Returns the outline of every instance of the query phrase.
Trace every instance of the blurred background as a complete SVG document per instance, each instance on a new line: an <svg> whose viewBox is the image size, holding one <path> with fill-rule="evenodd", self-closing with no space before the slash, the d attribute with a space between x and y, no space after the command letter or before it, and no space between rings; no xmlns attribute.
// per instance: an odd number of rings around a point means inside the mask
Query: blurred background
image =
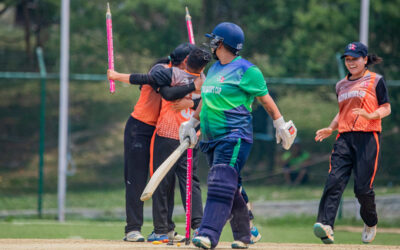
<svg viewBox="0 0 400 250"><path fill-rule="evenodd" d="M253 107L255 138L254 148L243 172L244 184L255 206L266 201L295 200L319 200L329 166L329 158L335 136L321 143L314 142L315 130L328 126L338 110L334 84L345 74L343 62L338 57L348 43L359 40L360 18L360 0L255 0L251 1L231 0L169 0L111 0L110 4L113 22L115 69L120 72L146 72L156 59L166 56L180 43L188 41L185 20L185 5L190 9L196 44L207 42L203 34L211 32L215 25L223 21L231 21L241 26L245 33L245 43L241 55L255 64L262 70L271 93L285 117L294 121L298 129L298 140L290 152L283 152L280 146L276 146L270 120L256 102ZM0 219L39 215L49 218L56 218L57 200L60 44L60 0L1 0L0 6ZM110 96L106 79L107 61L107 47L105 17L107 1L70 0L70 55L67 194L67 218L78 216L124 219L123 132L125 124L139 96L139 89L135 86L126 86L117 81L115 94ZM387 196L399 194L400 190L400 10L400 0L372 0L369 9L369 52L378 54L384 61L370 69L384 76L387 81L392 109L390 117L384 119L381 148L381 165L375 181L378 195ZM204 186L208 167L202 158L199 173ZM345 198L353 198L351 181L345 193ZM40 165L43 165L43 181L39 180Z"/></svg>

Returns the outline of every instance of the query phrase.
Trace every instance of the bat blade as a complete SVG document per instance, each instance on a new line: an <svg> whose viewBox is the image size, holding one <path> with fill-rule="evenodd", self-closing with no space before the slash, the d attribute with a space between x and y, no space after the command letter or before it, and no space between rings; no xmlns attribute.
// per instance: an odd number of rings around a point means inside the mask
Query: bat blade
<svg viewBox="0 0 400 250"><path fill-rule="evenodd" d="M142 200L140 201L145 201L151 198L154 192L159 185L162 180L176 162L189 146L189 140L187 137L178 147L160 166L154 173L153 175L146 186L140 198Z"/></svg>

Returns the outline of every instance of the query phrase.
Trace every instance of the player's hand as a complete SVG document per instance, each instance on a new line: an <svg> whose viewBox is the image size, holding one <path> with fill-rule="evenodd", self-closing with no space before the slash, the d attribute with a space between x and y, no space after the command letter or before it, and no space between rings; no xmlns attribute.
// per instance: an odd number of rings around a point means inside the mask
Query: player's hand
<svg viewBox="0 0 400 250"><path fill-rule="evenodd" d="M297 129L292 121L286 122L284 121L283 117L281 117L273 121L273 124L276 130L276 140L277 144L281 143L282 141L282 147L287 150L290 149L290 148L294 141L297 135Z"/></svg>
<svg viewBox="0 0 400 250"><path fill-rule="evenodd" d="M201 90L201 88L205 80L205 75L203 74L199 74L201 75L194 80L194 81L196 92L202 91Z"/></svg>
<svg viewBox="0 0 400 250"><path fill-rule="evenodd" d="M186 138L189 138L189 147L194 148L196 144L198 139L196 133L195 128L198 124L199 126L200 121L199 121L193 117L190 117L192 118L188 121L184 122L180 125L179 131L179 135L180 143L183 143Z"/></svg>
<svg viewBox="0 0 400 250"><path fill-rule="evenodd" d="M173 102L172 107L176 112L178 112L182 110L184 110L188 108L192 108L194 105L194 101L189 98L183 98L178 100L177 100Z"/></svg>
<svg viewBox="0 0 400 250"><path fill-rule="evenodd" d="M107 76L108 80L116 80L117 72L111 69L108 69L107 72Z"/></svg>
<svg viewBox="0 0 400 250"><path fill-rule="evenodd" d="M319 130L316 132L315 141L320 142L325 139L331 135L333 131L332 128L327 127L329 128L324 128Z"/></svg>
<svg viewBox="0 0 400 250"><path fill-rule="evenodd" d="M355 108L353 109L352 110L353 114L361 116L369 120L372 119L371 116L372 115L365 110L366 109L360 108Z"/></svg>

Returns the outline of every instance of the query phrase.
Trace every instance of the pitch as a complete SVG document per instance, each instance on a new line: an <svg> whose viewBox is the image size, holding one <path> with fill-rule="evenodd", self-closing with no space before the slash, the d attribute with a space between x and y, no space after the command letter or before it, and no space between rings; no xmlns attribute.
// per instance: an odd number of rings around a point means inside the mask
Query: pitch
<svg viewBox="0 0 400 250"><path fill-rule="evenodd" d="M15 249L39 249L43 250L52 249L94 249L98 250L113 249L111 250L122 249L149 250L186 249L199 249L192 245L186 246L182 243L179 247L175 243L172 247L165 244L159 245L154 245L150 243L135 243L119 241L105 240L94 240L72 239L0 239L0 249L4 250ZM259 243L250 246L249 249L265 249L269 250L278 249L280 250L285 249L363 249L399 249L399 246L377 245L338 244L328 245L317 244L272 243ZM222 242L214 249L231 249L230 242Z"/></svg>

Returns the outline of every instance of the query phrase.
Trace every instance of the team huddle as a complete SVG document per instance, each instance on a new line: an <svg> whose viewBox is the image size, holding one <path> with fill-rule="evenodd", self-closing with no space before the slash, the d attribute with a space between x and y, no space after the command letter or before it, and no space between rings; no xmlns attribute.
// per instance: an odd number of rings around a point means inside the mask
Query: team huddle
<svg viewBox="0 0 400 250"><path fill-rule="evenodd" d="M247 194L242 184L241 172L252 148L253 136L251 105L256 98L272 119L277 143L288 151L297 136L297 129L292 121L286 122L268 91L267 85L259 68L239 55L244 43L244 33L238 25L226 21L217 25L210 34L205 34L209 39L210 52L189 43L182 44L173 50L168 58L163 58L156 62L147 74L134 73L124 74L108 69L108 79L141 86L140 96L126 124L124 136L124 168L126 208L126 223L124 240L135 242L146 241L140 230L143 224L143 203L140 199L148 178L185 139L193 150L192 203L191 227L193 231L192 243L199 248L210 249L217 247L224 225L229 221L231 226L234 240L230 246L235 249L244 249L260 240L261 235L253 223L254 218ZM320 204L317 221L314 226L314 234L326 244L334 243L334 223L341 196L353 170L355 183L354 191L361 206L360 213L365 224L362 236L363 243L372 242L376 233L377 217L373 184L378 165L381 125L381 119L391 113L386 85L382 76L368 70L369 65L380 62L381 58L368 54L367 46L355 41L347 46L343 55L349 74L335 86L340 110L329 126L316 132L315 141L322 141L338 129L338 134L331 157L328 177ZM175 183L177 178L183 205L186 197L186 153L178 159L153 194L152 207L154 231L148 236L147 241L175 241L182 242L186 238L176 232L173 216ZM201 197L200 182L197 173L199 150L205 154L209 167L207 182L207 196L204 211ZM204 69L213 57L216 61L204 75Z"/></svg>

